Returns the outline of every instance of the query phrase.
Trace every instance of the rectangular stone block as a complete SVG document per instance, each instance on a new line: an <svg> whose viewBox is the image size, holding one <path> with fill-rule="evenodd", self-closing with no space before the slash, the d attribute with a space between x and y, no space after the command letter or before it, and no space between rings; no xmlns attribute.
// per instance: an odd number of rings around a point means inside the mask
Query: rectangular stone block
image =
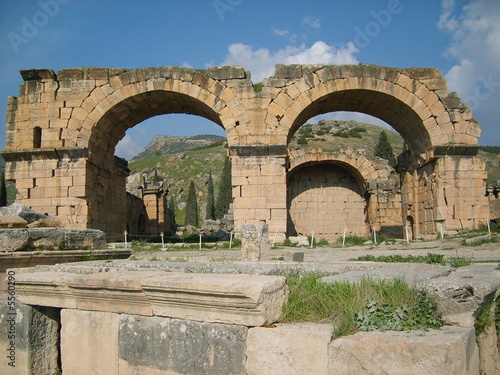
<svg viewBox="0 0 500 375"><path fill-rule="evenodd" d="M452 375L479 375L479 356L473 328L451 327L445 327L441 330L398 332L360 332L354 335L338 338L332 341L329 347L329 373L338 375L365 374L407 374L418 375L429 374Z"/></svg>
<svg viewBox="0 0 500 375"><path fill-rule="evenodd" d="M152 374L158 375L177 374L245 374L245 342L247 331L246 327L230 325L205 323L156 317L143 317L128 315L121 315L120 320L119 343L119 375Z"/></svg>
<svg viewBox="0 0 500 375"><path fill-rule="evenodd" d="M55 308L41 307L35 307L23 304L17 299L14 305L7 304L14 302L6 296L0 296L0 348L2 355L0 362L0 372L4 375L53 375L58 369L58 354L59 310Z"/></svg>
<svg viewBox="0 0 500 375"><path fill-rule="evenodd" d="M50 272L36 272L32 273L19 274L16 278L17 290L20 300L26 304L42 306L50 306L62 308L77 308L76 301L74 297L66 284L72 276L66 273Z"/></svg>
<svg viewBox="0 0 500 375"><path fill-rule="evenodd" d="M69 309L62 309L61 314L61 362L63 374L74 375L102 374L111 375L119 375L118 366L119 324L120 315L107 312L84 311Z"/></svg>
<svg viewBox="0 0 500 375"><path fill-rule="evenodd" d="M247 348L246 352L247 358L246 367L248 375L276 375L301 374L328 375L328 346L331 340L333 326L326 324L300 323L280 325L273 328L257 327L249 329L247 339Z"/></svg>
<svg viewBox="0 0 500 375"><path fill-rule="evenodd" d="M142 282L142 287L153 308L154 315L200 321L233 324L249 326L259 326L273 323L279 319L287 294L286 279L282 277L247 275L241 274L237 275L229 274L220 275L214 274L183 274L179 273L145 279Z"/></svg>
<svg viewBox="0 0 500 375"><path fill-rule="evenodd" d="M118 273L103 273L88 275L74 275L68 282L69 287L76 299L78 308L87 310L100 311L146 315L153 315L152 307L149 301L141 287L141 283L143 278L161 275L161 273L135 272L122 272Z"/></svg>

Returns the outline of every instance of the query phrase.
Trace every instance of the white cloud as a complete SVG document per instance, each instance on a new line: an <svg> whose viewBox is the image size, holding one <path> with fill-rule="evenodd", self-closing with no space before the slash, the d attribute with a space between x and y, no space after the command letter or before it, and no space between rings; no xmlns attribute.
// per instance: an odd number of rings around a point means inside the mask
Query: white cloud
<svg viewBox="0 0 500 375"><path fill-rule="evenodd" d="M318 30L321 28L321 23L319 18L315 18L312 16L308 16L302 19L302 24L306 25L313 29L317 31Z"/></svg>
<svg viewBox="0 0 500 375"><path fill-rule="evenodd" d="M459 8L455 0L442 0L442 11L438 27L451 34L451 42L444 54L460 61L445 74L450 91L457 91L462 100L468 104L474 111L474 116L483 126L483 134L481 138L487 144L500 144L500 132L498 132L498 104L500 100L500 21L500 1L474 0Z"/></svg>
<svg viewBox="0 0 500 375"><path fill-rule="evenodd" d="M122 140L118 143L115 149L115 155L129 160L141 152L142 148L135 143L134 139L127 133Z"/></svg>
<svg viewBox="0 0 500 375"><path fill-rule="evenodd" d="M221 65L240 65L251 71L253 82L260 82L265 78L274 75L274 64L324 64L328 65L341 64L357 64L358 62L355 55L358 50L351 41L345 48L337 48L322 41L317 41L308 49L304 44L298 47L288 46L273 53L269 49L263 48L254 50L252 46L239 43L230 45L228 48L229 54Z"/></svg>
<svg viewBox="0 0 500 375"><path fill-rule="evenodd" d="M291 32L287 30L283 30L275 28L270 29L273 33L274 34L280 37L284 38L293 43L295 43L296 42L298 37L297 34L291 33Z"/></svg>

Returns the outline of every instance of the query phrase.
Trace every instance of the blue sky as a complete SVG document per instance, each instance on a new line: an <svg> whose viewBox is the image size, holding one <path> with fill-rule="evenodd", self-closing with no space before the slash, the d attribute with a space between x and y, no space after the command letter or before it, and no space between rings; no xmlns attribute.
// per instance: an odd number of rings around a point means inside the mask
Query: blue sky
<svg viewBox="0 0 500 375"><path fill-rule="evenodd" d="M379 1L353 0L37 0L0 1L0 150L5 146L5 118L7 97L18 95L18 87L22 82L19 69L46 68L55 70L76 67L122 67L130 69L152 66L184 66L199 69L221 65L241 65L251 71L253 81L257 82L273 74L275 63L373 64L394 67L436 67L447 78L449 91L458 91L460 96L474 111L474 117L484 128L479 142L484 145L500 145L498 118L500 102L500 1L494 0L385 0ZM193 135L205 133L225 135L221 128L205 119L186 115L166 115L150 119L130 129L117 147L116 154L129 158L144 148L154 135ZM322 118L341 119L352 118L381 124L378 120L358 114L330 113Z"/></svg>

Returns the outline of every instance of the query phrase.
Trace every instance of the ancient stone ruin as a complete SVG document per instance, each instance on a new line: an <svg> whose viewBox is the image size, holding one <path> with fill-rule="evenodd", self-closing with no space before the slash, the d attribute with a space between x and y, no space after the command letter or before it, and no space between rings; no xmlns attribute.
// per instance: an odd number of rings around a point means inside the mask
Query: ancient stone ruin
<svg viewBox="0 0 500 375"><path fill-rule="evenodd" d="M155 218L160 221L157 231L166 223L164 210L139 207L131 224L130 206L125 187L129 171L125 163L114 156L115 146L129 128L150 117L162 114L185 113L205 117L225 129L231 160L235 230L240 233L243 225L266 222L270 235L281 241L292 234L310 235L312 231L326 239L334 238L346 228L353 234L362 235L374 230L401 235L407 227L412 238L436 234L441 229L451 232L476 228L490 217L489 201L485 194L486 165L476 156L481 127L472 117L472 111L453 93L448 92L445 80L435 68L396 69L374 66L277 65L274 76L265 79L260 90L256 90L248 72L237 66L215 67L202 71L178 67L162 67L127 70L120 68L85 68L65 69L56 73L48 69L23 70L19 96L8 98L7 139L6 149L2 154L6 162L6 178L16 184L18 202L35 210L59 218L67 228L89 228L102 230L111 238L122 235L127 226L145 230ZM316 150L303 154L290 151L287 146L293 134L309 119L317 115L336 111L355 111L378 117L392 126L402 135L409 148L400 161L399 179L384 165L348 150L343 153L328 153ZM163 191L144 192L143 200L151 199L151 207L164 200Z"/></svg>

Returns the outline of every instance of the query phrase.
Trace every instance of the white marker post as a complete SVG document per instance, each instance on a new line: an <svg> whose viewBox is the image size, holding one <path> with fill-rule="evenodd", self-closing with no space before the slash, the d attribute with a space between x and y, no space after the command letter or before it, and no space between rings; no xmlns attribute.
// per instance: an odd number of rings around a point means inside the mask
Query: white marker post
<svg viewBox="0 0 500 375"><path fill-rule="evenodd" d="M440 221L439 225L440 229L441 239L444 240L444 230L443 225Z"/></svg>
<svg viewBox="0 0 500 375"><path fill-rule="evenodd" d="M310 247L312 249L314 245L314 238L315 234L313 231L312 233Z"/></svg>
<svg viewBox="0 0 500 375"><path fill-rule="evenodd" d="M160 234L161 238L162 246L162 249L160 250L165 251L164 237L164 233L162 231Z"/></svg>
<svg viewBox="0 0 500 375"><path fill-rule="evenodd" d="M233 236L233 232L230 233L230 238L229 249L233 248L232 247Z"/></svg>
<svg viewBox="0 0 500 375"><path fill-rule="evenodd" d="M203 232L200 232L199 235L199 249L201 252L202 244L202 236Z"/></svg>
<svg viewBox="0 0 500 375"><path fill-rule="evenodd" d="M374 239L374 243L377 244L377 234L375 226L373 226L373 233Z"/></svg>
<svg viewBox="0 0 500 375"><path fill-rule="evenodd" d="M485 219L487 220L487 224L488 230L489 235L491 235L491 231L490 218Z"/></svg>
<svg viewBox="0 0 500 375"><path fill-rule="evenodd" d="M341 246L345 247L346 235L347 231L347 227L345 227L343 233L343 245Z"/></svg>
<svg viewBox="0 0 500 375"><path fill-rule="evenodd" d="M123 232L124 236L124 245L125 249L128 247L127 242L127 236L128 232L126 230Z"/></svg>
<svg viewBox="0 0 500 375"><path fill-rule="evenodd" d="M409 237L409 226L407 226L409 225L405 226L406 238L408 244L410 242Z"/></svg>
<svg viewBox="0 0 500 375"><path fill-rule="evenodd" d="M274 248L275 246L276 241L277 237L277 231L276 229L275 233L271 248Z"/></svg>

